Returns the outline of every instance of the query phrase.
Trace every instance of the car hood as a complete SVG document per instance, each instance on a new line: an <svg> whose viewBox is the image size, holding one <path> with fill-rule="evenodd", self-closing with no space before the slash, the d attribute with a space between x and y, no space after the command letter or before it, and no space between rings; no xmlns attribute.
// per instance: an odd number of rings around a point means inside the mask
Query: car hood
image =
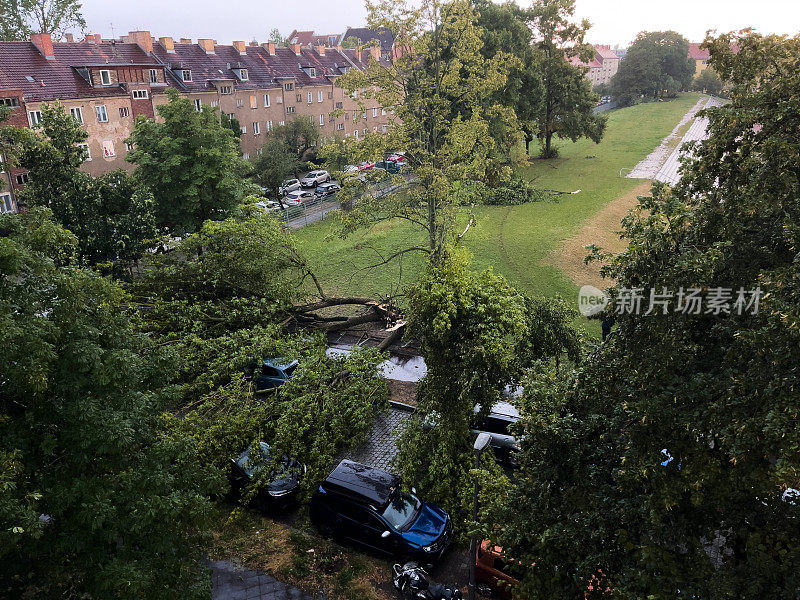
<svg viewBox="0 0 800 600"><path fill-rule="evenodd" d="M281 491L294 489L299 483L303 470L302 464L292 459L285 458L281 467L270 473L271 480L265 487L271 491Z"/></svg>
<svg viewBox="0 0 800 600"><path fill-rule="evenodd" d="M429 545L440 537L445 531L449 518L446 512L437 506L423 502L416 519L411 525L402 535L409 541L420 546Z"/></svg>

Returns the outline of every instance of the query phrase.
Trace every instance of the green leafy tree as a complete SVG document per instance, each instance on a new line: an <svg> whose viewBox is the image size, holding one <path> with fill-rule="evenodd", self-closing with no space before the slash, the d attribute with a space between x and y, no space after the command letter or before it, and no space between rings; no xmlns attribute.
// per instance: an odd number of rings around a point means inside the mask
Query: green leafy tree
<svg viewBox="0 0 800 600"><path fill-rule="evenodd" d="M723 83L722 81L712 67L708 67L693 79L692 86L694 90L703 92L717 96L721 95L723 90Z"/></svg>
<svg viewBox="0 0 800 600"><path fill-rule="evenodd" d="M688 58L688 41L679 34L673 31L662 32L641 32L630 47L611 83L613 95L621 105L628 105L636 102L643 96L648 99L656 99L675 96L679 90L689 89L695 69L694 61Z"/></svg>
<svg viewBox="0 0 800 600"><path fill-rule="evenodd" d="M19 161L29 172L30 180L21 195L30 206L45 206L52 210L58 222L77 236L79 243L79 258L84 264L95 265L116 263L120 266L138 259L157 236L154 215L153 198L149 191L123 170L114 171L95 178L79 170L85 159L85 149L79 145L87 139L87 134L61 104L42 105L42 122L39 129L17 132Z"/></svg>
<svg viewBox="0 0 800 600"><path fill-rule="evenodd" d="M253 160L253 179L260 185L266 188L273 194L273 198L280 199L279 188L284 180L296 176L300 168L300 162L295 153L280 140L276 138L267 141L262 148L262 153Z"/></svg>
<svg viewBox="0 0 800 600"><path fill-rule="evenodd" d="M208 596L210 581L202 562L203 532L208 525L210 502L205 496L213 484L196 462L194 445L187 439L165 439L161 434L161 414L168 396L172 356L135 332L127 315L127 299L117 285L88 269L73 268L77 242L74 236L52 221L49 210L35 207L26 215L0 215L0 329L0 350L5 358L0 366L0 479L5 483L0 508L0 580L5 597L51 597L84 596L95 598L199 598Z"/></svg>
<svg viewBox="0 0 800 600"><path fill-rule="evenodd" d="M285 125L279 125L273 128L270 134L272 138L281 142L287 148L294 152L298 161L305 160L308 152L318 144L320 137L320 129L311 119L304 117L297 117L287 122Z"/></svg>
<svg viewBox="0 0 800 600"><path fill-rule="evenodd" d="M584 63L592 60L595 52L592 46L584 43L584 37L591 24L585 19L579 24L572 21L575 10L575 0L535 0L531 9L530 25L534 33L533 42L541 54L541 77L544 87L544 98L538 113L538 130L542 147L539 155L543 158L550 158L558 154L552 146L553 136L574 141L582 137L586 137L599 144L605 131L606 116L593 114L597 98L586 75L586 68L573 66L567 59L578 56Z"/></svg>
<svg viewBox="0 0 800 600"><path fill-rule="evenodd" d="M224 219L243 197L246 189L244 177L248 170L248 163L240 157L238 141L231 130L223 126L215 110L205 106L199 113L189 99L181 98L175 90L168 90L169 103L157 108L160 120L139 118L129 140L133 148L126 158L136 165L135 176L149 188L155 199L156 223L167 226L180 235L197 231L206 219Z"/></svg>
<svg viewBox="0 0 800 600"><path fill-rule="evenodd" d="M268 42L274 43L277 45L286 45L286 39L280 32L278 28L274 28L270 30L268 38Z"/></svg>
<svg viewBox="0 0 800 600"><path fill-rule="evenodd" d="M81 4L76 0L0 0L0 39L7 40L26 40L34 33L45 33L53 35L56 39L61 38L69 30L81 32L85 30L86 24L81 12Z"/></svg>
<svg viewBox="0 0 800 600"><path fill-rule="evenodd" d="M531 11L523 9L514 2L495 3L488 0L475 0L473 3L478 15L478 24L482 30L483 46L481 52L486 59L491 58L499 52L509 52L520 60L509 72L506 85L497 92L498 100L502 105L513 107L523 133L527 154L530 145L538 132L538 120L542 105L544 91L541 72L540 55L531 43L531 32L528 23L531 17Z"/></svg>
<svg viewBox="0 0 800 600"><path fill-rule="evenodd" d="M343 48L351 49L358 48L361 44L361 40L354 36L349 36L341 42Z"/></svg>
<svg viewBox="0 0 800 600"><path fill-rule="evenodd" d="M610 294L618 299L633 288L678 293L695 287L706 298L699 312L679 312L675 296L667 313L617 314L616 330L580 369L564 377L546 373L530 379L525 386L522 466L507 498L487 520L487 533L522 564L528 565L519 595L532 598L576 598L585 592L594 574L602 580L592 593L618 598L790 598L800 588L800 551L795 541L800 505L790 491L800 483L800 282L800 178L795 165L800 164L796 135L800 122L798 40L746 33L707 39L713 68L731 84L731 103L707 111L710 138L692 146L693 160L685 165L682 181L671 189L659 184L622 223L630 246L602 269L617 282ZM708 300L721 287L719 311ZM758 310L751 292L761 287ZM745 305L737 304L741 288Z"/></svg>

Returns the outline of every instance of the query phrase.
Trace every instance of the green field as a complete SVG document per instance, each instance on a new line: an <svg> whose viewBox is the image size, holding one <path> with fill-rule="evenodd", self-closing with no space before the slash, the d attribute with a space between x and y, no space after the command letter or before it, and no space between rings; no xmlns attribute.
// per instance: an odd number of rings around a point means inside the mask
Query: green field
<svg viewBox="0 0 800 600"><path fill-rule="evenodd" d="M700 94L688 93L671 102L649 103L610 112L607 133L600 145L586 140L560 142L560 158L546 161L537 160L531 165L520 170L520 174L535 181L540 188L564 191L582 190L579 194L559 196L559 201L506 207L477 207L477 225L465 237L466 246L472 253L476 269L492 266L521 291L529 295L573 297L578 288L558 268L545 264L545 259L588 219L614 199L636 187L641 182L618 176L621 168L631 168L655 148L697 101ZM382 223L372 230L342 239L335 236L335 217L327 221L301 229L296 234L302 250L309 258L316 274L330 293L354 294L378 297L396 293L415 279L422 263L422 256L406 255L403 263L375 269L361 270L411 243L421 241L421 237L404 222Z"/></svg>

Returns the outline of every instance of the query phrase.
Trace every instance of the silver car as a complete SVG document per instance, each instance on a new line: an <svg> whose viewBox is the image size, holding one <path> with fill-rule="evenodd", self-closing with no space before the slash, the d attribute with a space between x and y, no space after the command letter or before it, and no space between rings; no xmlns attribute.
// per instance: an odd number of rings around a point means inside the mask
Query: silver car
<svg viewBox="0 0 800 600"><path fill-rule="evenodd" d="M302 187L314 187L320 183L329 182L331 178L330 174L325 170L316 170L308 173L308 174L299 180Z"/></svg>
<svg viewBox="0 0 800 600"><path fill-rule="evenodd" d="M487 416L475 423L471 430L475 434L486 433L491 436L491 445L497 458L501 461L512 466L517 466L517 460L515 454L520 448L517 440L509 430L510 426L520 420L520 414L516 407L508 402L501 401L494 405ZM480 405L476 405L475 410L476 416L480 411Z"/></svg>
<svg viewBox="0 0 800 600"><path fill-rule="evenodd" d="M310 191L301 190L297 190L292 192L287 196L285 200L287 203L300 204L308 202L315 200L315 196L314 192Z"/></svg>
<svg viewBox="0 0 800 600"><path fill-rule="evenodd" d="M289 180L284 180L279 188L279 195L284 196L292 192L301 188L300 180L296 179L287 179Z"/></svg>

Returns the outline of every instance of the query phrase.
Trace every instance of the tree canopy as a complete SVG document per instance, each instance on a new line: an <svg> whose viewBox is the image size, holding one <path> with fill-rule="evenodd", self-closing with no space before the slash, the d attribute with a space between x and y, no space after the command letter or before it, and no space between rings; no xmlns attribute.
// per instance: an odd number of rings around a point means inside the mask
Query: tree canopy
<svg viewBox="0 0 800 600"><path fill-rule="evenodd" d="M61 38L67 31L76 31L80 33L84 31L86 24L81 12L81 5L78 0L0 0L0 40L28 40L33 33L43 33L50 34L57 39Z"/></svg>
<svg viewBox="0 0 800 600"><path fill-rule="evenodd" d="M794 491L800 482L800 243L800 177L796 131L800 124L798 40L744 33L707 39L713 68L732 85L730 104L703 112L709 119L710 139L695 144L679 185L671 189L659 184L623 222L628 250L609 259L603 271L617 282L609 293L618 300L633 288L644 291L643 312L617 310L615 331L581 368L564 377L543 373L526 381L521 469L507 499L487 520L487 533L526 568L520 594L533 598L565 598L583 595L596 575L602 580L592 593L620 598L742 598L793 597L800 584L800 552L795 542L800 506ZM678 310L679 293L697 289L706 300L700 311ZM643 314L651 288L661 295L673 294L669 309ZM737 305L742 289L747 305Z"/></svg>

